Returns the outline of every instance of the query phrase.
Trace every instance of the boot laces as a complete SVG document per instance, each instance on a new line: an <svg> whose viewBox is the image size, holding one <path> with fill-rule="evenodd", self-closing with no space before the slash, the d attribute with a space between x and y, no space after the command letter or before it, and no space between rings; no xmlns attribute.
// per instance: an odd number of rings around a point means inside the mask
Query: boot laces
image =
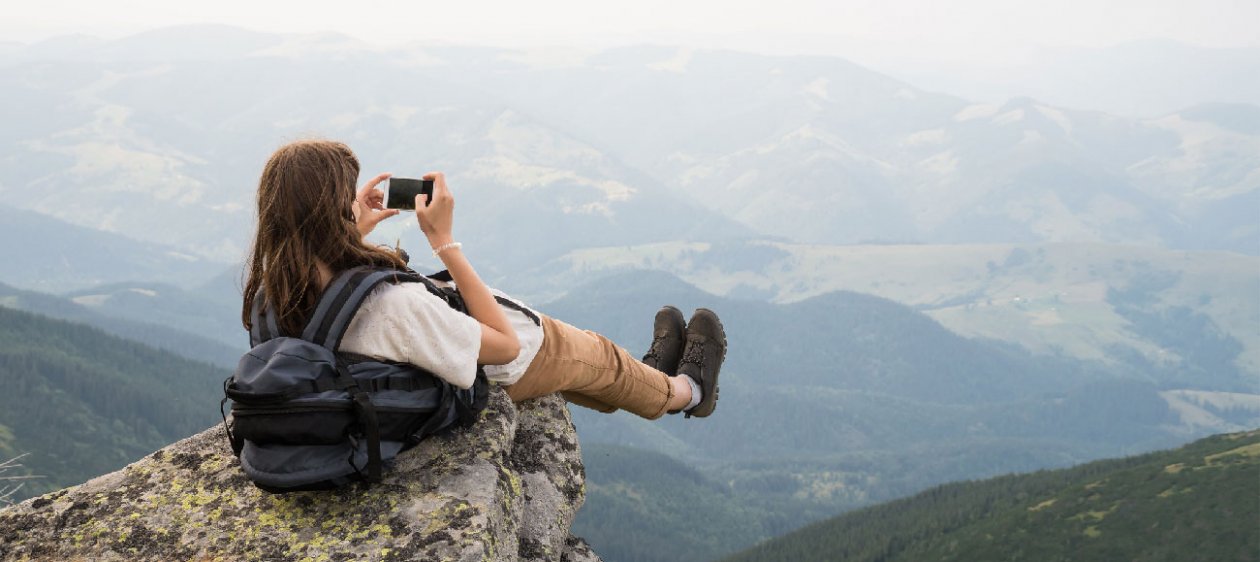
<svg viewBox="0 0 1260 562"><path fill-rule="evenodd" d="M683 357L680 363L691 363L703 366L703 350L704 346L700 343L696 342L690 342L685 347Z"/></svg>
<svg viewBox="0 0 1260 562"><path fill-rule="evenodd" d="M658 335L654 337L648 351L644 357L646 359L659 359L667 335Z"/></svg>

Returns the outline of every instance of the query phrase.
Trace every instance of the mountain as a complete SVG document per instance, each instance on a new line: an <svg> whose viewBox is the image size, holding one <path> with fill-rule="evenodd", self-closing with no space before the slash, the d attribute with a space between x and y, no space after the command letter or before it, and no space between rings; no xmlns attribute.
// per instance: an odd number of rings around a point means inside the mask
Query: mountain
<svg viewBox="0 0 1260 562"><path fill-rule="evenodd" d="M921 89L835 57L779 57L662 47L640 47L609 50L566 72L550 71L550 82L536 88L528 72L493 74L530 111L624 155L626 161L698 200L766 234L804 243L848 244L866 241L939 243L1082 242L1142 243L1183 248L1225 249L1257 254L1254 222L1236 213L1239 208L1254 209L1258 186L1253 179L1260 162L1251 155L1259 137L1223 127L1184 124L1177 113L1141 121L1014 97L1001 104L978 104Z"/></svg>
<svg viewBox="0 0 1260 562"><path fill-rule="evenodd" d="M1010 344L960 337L913 308L868 295L836 291L785 305L709 295L665 273L641 271L618 273L572 289L568 296L541 306L540 311L580 327L598 331L637 354L648 347L653 313L665 303L687 310L703 306L717 311L726 327L729 345L717 414L703 420L684 420L675 415L651 423L626 414L606 415L573 408L583 445L615 445L663 453L703 474L727 496L721 502L736 525L748 542L799 525L815 514L835 513L907 495L944 482L1055 467L1175 445L1212 432L1260 426L1260 394L1164 388L1138 368L1029 353ZM612 561L619 551L629 560L671 560L670 555L628 545L605 527L611 519L636 532L653 527L652 520L686 519L689 508L664 498L657 504L646 483L630 481L619 471L621 483L591 496L584 511L596 519L585 536ZM716 545L738 548L718 530L692 529L681 547L721 555Z"/></svg>
<svg viewBox="0 0 1260 562"><path fill-rule="evenodd" d="M453 82L443 68L412 64L410 55L352 51L313 58L263 50L225 60L185 59L177 47L168 61L22 62L0 67L0 74L21 85L5 95L24 109L7 117L12 126L0 138L11 154L0 160L0 182L53 193L34 202L7 190L0 193L0 201L94 228L112 229L134 238L170 244L192 254L226 262L239 260L252 234L252 196L265 158L283 141L317 134L347 141L361 154L365 175L387 170L403 175L438 169L446 171L461 207L461 224L470 225L462 241L504 268L549 257L587 243L619 244L747 234L747 228L671 194L657 181L630 168L613 156L505 104L494 92ZM413 221L400 218L383 225L378 234L383 243L402 237L406 247L424 247ZM181 46L193 48L210 40L216 31L210 28ZM550 224L555 228L541 232L535 224ZM329 83L337 75L336 87L310 87ZM235 34L222 30L226 42ZM386 76L389 87L377 87Z"/></svg>
<svg viewBox="0 0 1260 562"><path fill-rule="evenodd" d="M706 294L664 273L631 271L575 288L568 297L542 306L541 311L576 325L600 332L634 352L647 348L652 315L662 304L671 303L688 310L702 305L718 311L727 327L729 343L721 406L732 413L700 424L671 419L655 424L694 453L727 459L763 459L796 452L852 451L857 447L934 447L945 437L974 440L1037 437L1067 439L1054 446L1079 447L1077 455L1097 455L1111 446L1132 447L1149 438L1148 448L1176 435L1179 420L1160 393L1162 388L1136 370L1029 353L1009 345L958 336L910 307L866 295L836 292L785 305L737 300ZM594 415L593 426L624 425L637 420ZM1107 420L1105 428L1089 429L1087 419ZM1080 434L1073 437L1077 424L1064 424L1063 418L1078 416ZM635 447L645 444L619 436L617 442ZM1249 422L1254 410L1234 422ZM767 408L785 415L762 416ZM1045 458L1062 458L1046 449Z"/></svg>
<svg viewBox="0 0 1260 562"><path fill-rule="evenodd" d="M1258 560L1260 534L1254 524L1260 517L1255 499L1260 492L1255 475L1260 468L1260 431L1210 437L1179 448L1129 458L1101 461L1073 468L946 485L904 499L842 515L767 542L725 560L758 562L832 560L872 561L949 560Z"/></svg>
<svg viewBox="0 0 1260 562"><path fill-rule="evenodd" d="M1023 96L1035 97L1055 105L1100 111L1131 118L1153 118L1206 102L1260 103L1260 47L1218 48L1200 47L1165 39L1148 39L1095 48L1044 48L1030 53L1023 62L998 65L953 64L941 61L924 64L891 64L886 70L897 76L926 88L978 100L991 100Z"/></svg>
<svg viewBox="0 0 1260 562"><path fill-rule="evenodd" d="M0 268L0 280L22 288L53 292L89 287L104 283L138 279L177 283L200 283L205 277L222 269L223 265L156 243L140 242L118 234L70 224L36 212L0 205Z"/></svg>
<svg viewBox="0 0 1260 562"><path fill-rule="evenodd" d="M167 308L169 302L181 303L179 299L170 299L168 293L158 294L155 290L124 284L113 291L98 289L89 294L71 299L32 291L25 291L0 283L0 306L22 310L44 316L91 326L118 337L135 341L191 359L210 363L223 368L234 368L245 350L243 333L238 324L232 335L237 336L230 342L220 342L206 336L204 331L195 329L196 321L210 320L210 316L197 316L194 311L185 317L152 314ZM121 305L120 300L137 299L129 305Z"/></svg>
<svg viewBox="0 0 1260 562"><path fill-rule="evenodd" d="M9 459L25 453L21 461L30 473L42 477L27 481L17 500L78 483L118 468L167 443L198 431L218 419L216 408L227 371L111 335L90 327L0 307L0 377L9 389L0 396L0 458Z"/></svg>
<svg viewBox="0 0 1260 562"><path fill-rule="evenodd" d="M225 302L206 295L197 287L186 289L176 286L158 283L131 282L106 284L63 294L65 298L113 318L160 325L221 343L234 351L237 359L246 349L247 337L239 317L240 297L238 293L234 300ZM232 359L231 366L235 366L236 359Z"/></svg>
<svg viewBox="0 0 1260 562"><path fill-rule="evenodd" d="M721 243L679 243L581 250L538 266L522 277L518 292L544 299L583 281L636 269L668 271L705 290L733 298L790 303L841 289L871 294L912 306L959 334L1007 341L1039 354L1056 355L1132 368L1164 388L1254 392L1260 385L1260 310L1254 296L1260 293L1260 258L1221 252L1189 252L1128 245L1093 244L889 245L825 246L751 240Z"/></svg>
<svg viewBox="0 0 1260 562"><path fill-rule="evenodd" d="M990 106L930 92L836 57L772 57L733 52L647 46L612 49L563 65L540 65L520 51L465 47L369 49L344 37L269 35L213 26L157 31L121 40L30 45L0 65L7 88L0 139L0 202L223 262L238 261L250 239L252 192L265 157L282 141L316 134L346 140L360 153L365 172L446 170L460 200L462 237L494 280L573 249L682 240L712 242L767 236L800 243L849 244L863 241L957 243L1109 242L1260 253L1254 222L1245 211L1256 205L1257 133L1232 125L1249 105L1205 120L1200 107L1154 119L1136 120L1019 98ZM383 227L376 240L424 248L414 226L400 218Z"/></svg>

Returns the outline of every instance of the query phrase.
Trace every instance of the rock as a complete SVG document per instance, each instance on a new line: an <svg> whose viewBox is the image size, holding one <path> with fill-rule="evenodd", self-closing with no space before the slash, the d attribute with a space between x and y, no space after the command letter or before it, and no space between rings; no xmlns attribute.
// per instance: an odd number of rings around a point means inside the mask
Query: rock
<svg viewBox="0 0 1260 562"><path fill-rule="evenodd" d="M28 500L0 512L0 560L118 560L277 561L281 560L566 561L599 561L584 542L568 533L574 516L584 499L584 471L575 431L563 400L553 395L513 406L504 393L496 389L482 418L474 427L431 439L400 455L379 485L357 484L340 490L272 495L255 488L244 476L230 450L221 425L171 445L123 469L71 488Z"/></svg>

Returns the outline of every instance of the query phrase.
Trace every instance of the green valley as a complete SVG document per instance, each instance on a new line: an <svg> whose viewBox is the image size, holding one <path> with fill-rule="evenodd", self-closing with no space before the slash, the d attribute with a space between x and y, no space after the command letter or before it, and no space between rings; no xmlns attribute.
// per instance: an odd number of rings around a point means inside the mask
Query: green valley
<svg viewBox="0 0 1260 562"><path fill-rule="evenodd" d="M1145 561L1252 561L1260 559L1260 503L1260 430L1205 438L1180 448L1121 459L1099 461L1072 468L940 486L908 498L849 513L774 539L724 560L731 562L888 561L951 560L1103 561L1122 560Z"/></svg>

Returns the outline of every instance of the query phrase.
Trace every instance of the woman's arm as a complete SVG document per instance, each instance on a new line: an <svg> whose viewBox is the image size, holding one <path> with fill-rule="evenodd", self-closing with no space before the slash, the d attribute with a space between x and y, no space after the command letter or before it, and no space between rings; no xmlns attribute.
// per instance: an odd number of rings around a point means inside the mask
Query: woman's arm
<svg viewBox="0 0 1260 562"><path fill-rule="evenodd" d="M438 255L458 287L470 315L482 324L481 345L477 361L482 364L497 365L509 363L517 357L520 351L519 341L503 310L495 300L459 247L448 247L454 240L452 234L454 201L441 172L432 172L422 177L434 181L433 195L427 206L422 195L416 197L416 215L422 231L434 249L446 247Z"/></svg>

